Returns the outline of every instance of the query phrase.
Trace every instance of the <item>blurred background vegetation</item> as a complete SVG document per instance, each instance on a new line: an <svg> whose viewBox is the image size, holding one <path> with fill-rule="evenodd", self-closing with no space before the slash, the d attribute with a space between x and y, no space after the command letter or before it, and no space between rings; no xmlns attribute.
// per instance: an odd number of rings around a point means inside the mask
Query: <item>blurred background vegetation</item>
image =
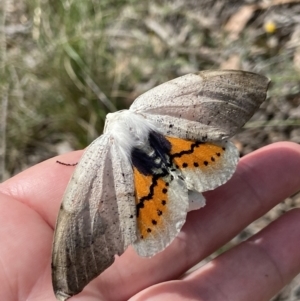
<svg viewBox="0 0 300 301"><path fill-rule="evenodd" d="M300 133L294 130L299 127L300 55L300 6L299 1L231 1L225 0L181 1L93 0L89 1L71 0L1 0L0 41L1 86L0 113L0 175L4 179L47 158L66 151L83 148L101 134L106 113L128 107L137 96L159 84L187 73L207 69L242 69L261 73L271 78L273 83L270 92L270 98L256 118L248 126L248 134L238 135L235 141L243 155L265 144L280 140L292 140L300 143Z"/></svg>
<svg viewBox="0 0 300 301"><path fill-rule="evenodd" d="M188 73L206 69L241 69L261 73L271 78L272 82L267 100L241 133L235 136L233 141L243 155L269 143L286 140L300 143L300 0L176 0L172 1L144 0L92 0L88 1L74 0L0 0L0 181L52 156L76 149L83 148L102 133L106 113L128 107L137 96L163 82ZM300 206L300 197L296 195L280 204L266 216L244 230L237 238L237 242L250 236L279 215L294 206ZM273 300L300 300L299 278L297 283L277 296Z"/></svg>

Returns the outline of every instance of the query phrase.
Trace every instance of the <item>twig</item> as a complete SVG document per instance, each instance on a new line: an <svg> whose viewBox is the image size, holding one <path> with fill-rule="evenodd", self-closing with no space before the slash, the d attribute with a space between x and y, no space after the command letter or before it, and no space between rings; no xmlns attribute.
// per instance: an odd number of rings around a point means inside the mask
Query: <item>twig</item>
<svg viewBox="0 0 300 301"><path fill-rule="evenodd" d="M6 134L7 116L8 96L8 85L3 85L2 83L1 91L2 101L1 99L0 118L0 181L1 183L4 179L5 169L5 163L6 143Z"/></svg>
<svg viewBox="0 0 300 301"><path fill-rule="evenodd" d="M0 182L4 181L5 167L5 162L6 140L6 131L7 117L8 95L8 85L6 79L6 39L5 32L6 10L6 5L7 0L0 0L0 95L1 99L0 116Z"/></svg>
<svg viewBox="0 0 300 301"><path fill-rule="evenodd" d="M0 73L1 79L0 77L1 83L4 79L6 61L6 38L5 31L6 11L6 1L8 0L0 0Z"/></svg>

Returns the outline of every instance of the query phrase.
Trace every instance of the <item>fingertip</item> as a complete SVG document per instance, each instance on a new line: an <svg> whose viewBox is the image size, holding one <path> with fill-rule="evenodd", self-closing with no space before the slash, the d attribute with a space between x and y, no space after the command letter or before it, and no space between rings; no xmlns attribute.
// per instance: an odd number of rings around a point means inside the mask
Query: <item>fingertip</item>
<svg viewBox="0 0 300 301"><path fill-rule="evenodd" d="M273 200L276 200L275 204L300 190L300 179L299 175L300 165L300 145L292 142L279 142L264 147L242 158L239 163L234 179L239 178L244 180L252 191L257 193L261 200L269 199L269 196L273 195Z"/></svg>
<svg viewBox="0 0 300 301"><path fill-rule="evenodd" d="M5 194L8 195L30 207L41 215L46 222L53 227L55 222L56 217L63 194L69 180L73 172L75 167L71 166L65 166L57 163L56 161L60 161L66 163L75 163L79 161L83 151L76 151L51 158L28 169L9 179L0 185L0 191Z"/></svg>
<svg viewBox="0 0 300 301"><path fill-rule="evenodd" d="M284 142L278 142L268 145L257 150L241 158L241 162L249 159L255 158L255 159L260 156L264 155L273 159L273 156L281 156L281 158L286 158L290 160L292 160L296 159L297 162L299 162L300 150L300 145L296 143L287 141L282 141Z"/></svg>
<svg viewBox="0 0 300 301"><path fill-rule="evenodd" d="M264 249L276 266L280 275L281 275L282 279L285 284L291 281L300 271L300 251L299 253L300 245L300 208L293 208L253 237L248 240Z"/></svg>

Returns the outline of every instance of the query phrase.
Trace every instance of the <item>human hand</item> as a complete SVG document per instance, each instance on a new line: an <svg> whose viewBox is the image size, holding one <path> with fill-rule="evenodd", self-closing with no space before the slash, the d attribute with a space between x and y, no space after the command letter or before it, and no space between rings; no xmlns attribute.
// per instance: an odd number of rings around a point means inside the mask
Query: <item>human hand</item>
<svg viewBox="0 0 300 301"><path fill-rule="evenodd" d="M245 301L268 300L294 277L300 272L300 210L295 209L286 214L247 241L232 249L190 274L179 279L180 275L226 243L250 223L264 214L279 202L300 189L300 146L292 143L277 143L261 149L241 159L236 172L229 182L215 190L205 194L207 201L206 207L188 214L187 222L178 236L167 249L150 259L139 257L130 247L122 256L117 258L114 264L86 287L84 291L71 299L88 301L99 300L188 300L216 300ZM28 301L55 300L51 282L51 248L56 217L64 191L74 169L56 164L56 160L67 162L77 162L83 151L78 151L45 161L23 172L0 185L0 300L11 301Z"/></svg>

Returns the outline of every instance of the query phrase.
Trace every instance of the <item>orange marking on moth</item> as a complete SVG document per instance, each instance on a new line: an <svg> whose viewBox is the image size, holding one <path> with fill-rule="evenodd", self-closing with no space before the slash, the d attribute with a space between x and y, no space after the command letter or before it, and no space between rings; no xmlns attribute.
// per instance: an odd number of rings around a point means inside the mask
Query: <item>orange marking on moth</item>
<svg viewBox="0 0 300 301"><path fill-rule="evenodd" d="M153 179L153 176L151 175L147 176L142 174L135 168L134 169L134 180L136 192L136 204L140 203L139 202L139 199L146 196L150 193L150 187L152 183Z"/></svg>
<svg viewBox="0 0 300 301"><path fill-rule="evenodd" d="M197 143L194 141L186 140L178 138L170 137L165 138L170 142L172 146L171 151L171 158L173 155L173 162L180 168L199 168L204 169L209 166L215 166L222 157L225 150L220 146L210 143ZM187 151L189 153L183 153Z"/></svg>
<svg viewBox="0 0 300 301"><path fill-rule="evenodd" d="M140 204L142 202L144 206L139 208L139 213L137 219L137 226L139 230L140 234L143 239L147 238L148 235L152 233L152 234L159 230L160 227L163 227L163 217L166 215L168 203L168 187L166 182L161 178L153 176L146 176L142 174L135 168L134 169L135 195L136 200L136 204Z"/></svg>

